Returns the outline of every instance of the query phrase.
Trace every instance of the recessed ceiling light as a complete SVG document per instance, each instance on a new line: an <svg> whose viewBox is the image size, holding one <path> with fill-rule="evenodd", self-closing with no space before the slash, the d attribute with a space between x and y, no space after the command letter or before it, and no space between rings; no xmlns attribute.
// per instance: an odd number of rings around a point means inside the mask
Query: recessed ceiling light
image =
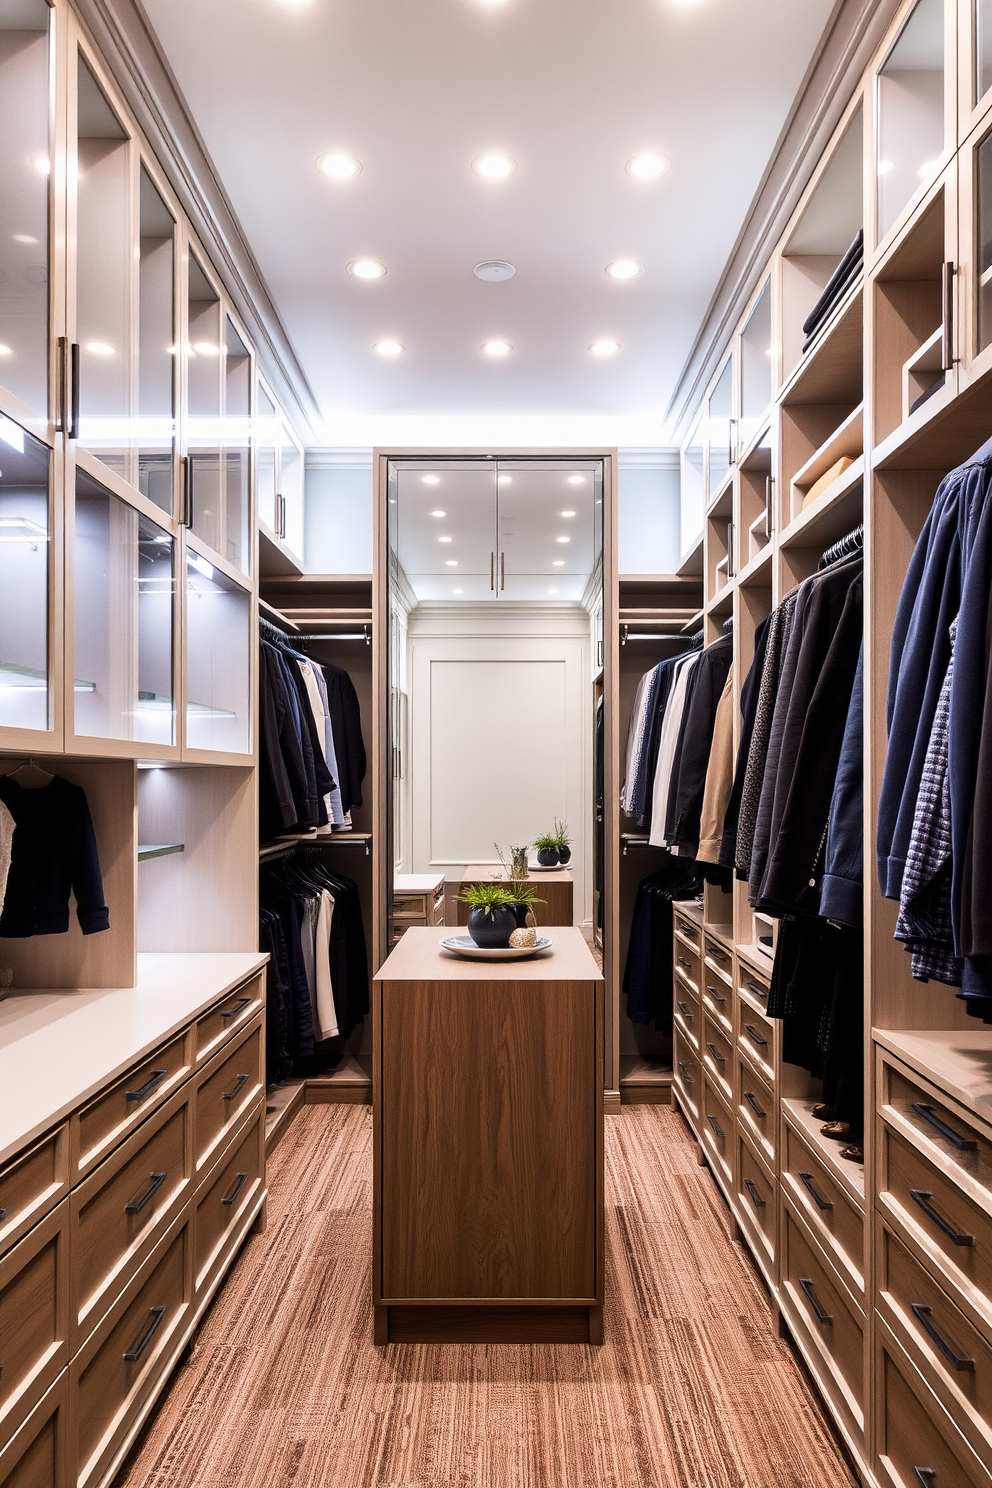
<svg viewBox="0 0 992 1488"><path fill-rule="evenodd" d="M506 474L500 474L497 478L497 484L506 484L511 483L513 478L512 475Z"/></svg>
<svg viewBox="0 0 992 1488"><path fill-rule="evenodd" d="M494 340L483 343L482 350L488 355L492 357L502 357L507 355L512 349L511 345L504 341L498 340Z"/></svg>
<svg viewBox="0 0 992 1488"><path fill-rule="evenodd" d="M13 355L13 349L9 346L5 344L0 344L0 356L8 356Z"/></svg>
<svg viewBox="0 0 992 1488"><path fill-rule="evenodd" d="M450 544L453 540L450 535L441 535L438 540L441 543Z"/></svg>
<svg viewBox="0 0 992 1488"><path fill-rule="evenodd" d="M91 354L103 357L113 356L115 353L113 346L107 343L99 341L85 343L86 350Z"/></svg>
<svg viewBox="0 0 992 1488"><path fill-rule="evenodd" d="M603 340L592 343L589 348L590 352L595 356L602 358L610 357L621 349L620 343L609 340Z"/></svg>
<svg viewBox="0 0 992 1488"><path fill-rule="evenodd" d="M395 357L402 354L405 348L401 343L391 340L386 340L374 343L373 348L379 355L387 357Z"/></svg>
<svg viewBox="0 0 992 1488"><path fill-rule="evenodd" d="M316 163L317 169L330 178L337 180L344 180L352 178L361 173L362 167L360 162L352 157L335 153L325 153L318 157Z"/></svg>
<svg viewBox="0 0 992 1488"><path fill-rule="evenodd" d="M439 477L434 474L429 474L422 477L422 483L430 485L434 485L439 483Z"/></svg>
<svg viewBox="0 0 992 1488"><path fill-rule="evenodd" d="M583 484L586 478L584 475L578 474L574 474L568 477L568 483L574 485Z"/></svg>
<svg viewBox="0 0 992 1488"><path fill-rule="evenodd" d="M487 155L476 159L472 162L472 168L475 173L487 179L502 179L514 172L516 168L516 163L508 157L497 155Z"/></svg>
<svg viewBox="0 0 992 1488"><path fill-rule="evenodd" d="M547 592L550 596L558 593L557 588L549 588Z"/></svg>
<svg viewBox="0 0 992 1488"><path fill-rule="evenodd" d="M361 279L372 280L384 277L387 271L385 267L381 262L370 259L360 259L349 262L347 269L348 273Z"/></svg>
<svg viewBox="0 0 992 1488"><path fill-rule="evenodd" d="M450 567L458 566L458 560L445 560L445 566L452 566Z"/></svg>
<svg viewBox="0 0 992 1488"><path fill-rule="evenodd" d="M640 275L643 271L643 264L633 259L620 259L607 264L605 271L607 275L619 280L631 279Z"/></svg>
<svg viewBox="0 0 992 1488"><path fill-rule="evenodd" d="M446 517L446 512L442 510L438 509L431 512L431 516L438 519Z"/></svg>
<svg viewBox="0 0 992 1488"><path fill-rule="evenodd" d="M671 166L671 161L664 155L647 153L634 157L628 161L625 168L628 174L638 179L648 180L655 179L667 172Z"/></svg>
<svg viewBox="0 0 992 1488"><path fill-rule="evenodd" d="M505 282L514 277L516 273L515 266L505 261L490 260L481 262L475 265L473 271L474 275L481 280L488 282Z"/></svg>
<svg viewBox="0 0 992 1488"><path fill-rule="evenodd" d="M570 538L567 536L558 536L555 541L559 544L565 544L570 543Z"/></svg>
<svg viewBox="0 0 992 1488"><path fill-rule="evenodd" d="M561 517L568 519L570 518L574 518L576 514L575 510L567 509L560 512Z"/></svg>
<svg viewBox="0 0 992 1488"><path fill-rule="evenodd" d="M551 565L556 567L565 566L564 560L553 560Z"/></svg>
<svg viewBox="0 0 992 1488"><path fill-rule="evenodd" d="M213 343L205 341L198 341L191 344L191 349L195 354L207 356L215 356L219 355L219 347Z"/></svg>
<svg viewBox="0 0 992 1488"><path fill-rule="evenodd" d="M453 588L452 593L458 595L463 594L463 588Z"/></svg>

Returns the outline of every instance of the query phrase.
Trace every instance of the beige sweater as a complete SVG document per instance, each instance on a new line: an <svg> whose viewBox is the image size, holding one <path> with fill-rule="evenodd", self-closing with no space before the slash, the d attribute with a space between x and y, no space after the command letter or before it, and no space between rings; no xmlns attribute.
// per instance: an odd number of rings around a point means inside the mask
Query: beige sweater
<svg viewBox="0 0 992 1488"><path fill-rule="evenodd" d="M731 666L716 710L712 743L705 783L700 826L700 842L696 856L698 861L718 864L722 840L724 821L733 781L733 666Z"/></svg>

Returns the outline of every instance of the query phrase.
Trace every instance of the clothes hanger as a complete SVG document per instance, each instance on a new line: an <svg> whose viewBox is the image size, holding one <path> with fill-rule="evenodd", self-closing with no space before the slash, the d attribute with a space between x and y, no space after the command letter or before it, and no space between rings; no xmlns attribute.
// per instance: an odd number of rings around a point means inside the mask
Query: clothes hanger
<svg viewBox="0 0 992 1488"><path fill-rule="evenodd" d="M18 780L18 784L25 789L39 789L45 787L53 781L56 776L38 766L33 758L29 758L10 771L4 772L8 778L13 779L25 772L29 772L30 778Z"/></svg>
<svg viewBox="0 0 992 1488"><path fill-rule="evenodd" d="M857 553L862 552L864 547L864 528L862 523L856 528L841 538L826 550L821 557L818 564L818 571L826 568Z"/></svg>

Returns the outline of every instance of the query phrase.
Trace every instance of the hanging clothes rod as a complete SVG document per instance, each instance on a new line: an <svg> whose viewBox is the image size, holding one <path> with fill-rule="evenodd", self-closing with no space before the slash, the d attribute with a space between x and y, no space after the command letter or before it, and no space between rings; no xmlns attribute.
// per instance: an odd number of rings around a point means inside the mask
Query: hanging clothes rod
<svg viewBox="0 0 992 1488"><path fill-rule="evenodd" d="M265 844L259 847L259 862L266 862L298 852L311 852L318 851L328 845L357 847L364 846L366 858L371 855L371 834L366 834L330 833L317 838L302 839L290 842Z"/></svg>

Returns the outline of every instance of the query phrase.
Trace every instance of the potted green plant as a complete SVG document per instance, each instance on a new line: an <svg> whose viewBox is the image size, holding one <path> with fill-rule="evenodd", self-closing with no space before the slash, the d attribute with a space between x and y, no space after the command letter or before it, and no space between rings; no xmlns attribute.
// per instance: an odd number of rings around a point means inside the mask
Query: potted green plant
<svg viewBox="0 0 992 1488"><path fill-rule="evenodd" d="M504 884L481 883L467 886L462 894L457 897L458 901L470 907L467 925L468 934L478 947L491 949L504 948L509 946L510 935L518 926L517 914L513 906L515 894Z"/></svg>
<svg viewBox="0 0 992 1488"><path fill-rule="evenodd" d="M530 887L517 882L512 882L509 886L511 897L511 904L516 916L517 928L526 928L528 923L536 925L536 917L532 918L534 906L546 902L537 896L536 892Z"/></svg>
<svg viewBox="0 0 992 1488"><path fill-rule="evenodd" d="M541 866L550 867L566 863L570 860L570 849L567 825L560 822L555 817L552 831L535 837L532 844L536 848L538 861Z"/></svg>
<svg viewBox="0 0 992 1488"><path fill-rule="evenodd" d="M559 862L563 865L568 863L571 857L570 842L567 824L560 822L555 817L552 836L554 836L557 849Z"/></svg>

